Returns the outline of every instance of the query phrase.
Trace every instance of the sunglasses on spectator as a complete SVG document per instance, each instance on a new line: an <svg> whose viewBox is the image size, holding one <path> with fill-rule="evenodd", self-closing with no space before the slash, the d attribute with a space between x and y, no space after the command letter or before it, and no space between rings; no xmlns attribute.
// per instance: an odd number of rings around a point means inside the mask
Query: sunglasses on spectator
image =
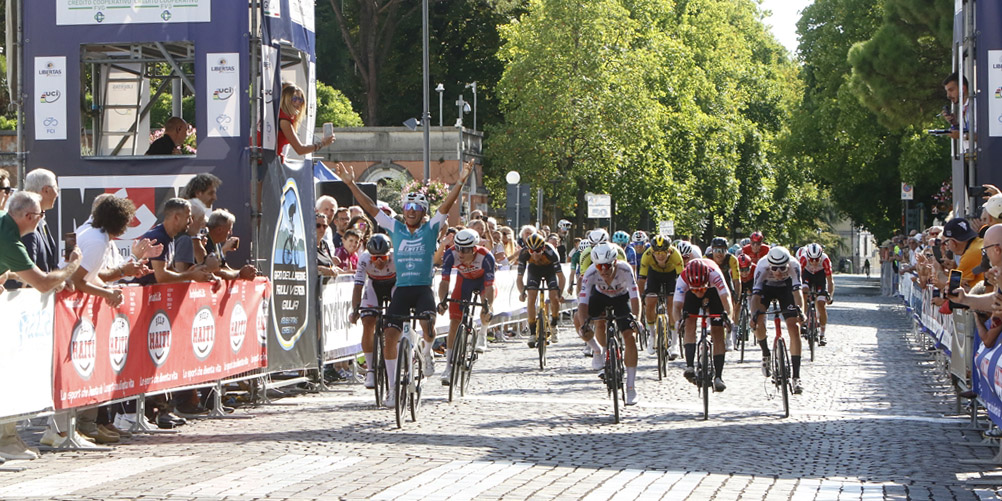
<svg viewBox="0 0 1002 501"><path fill-rule="evenodd" d="M611 269L614 265L614 263L603 263L599 264L595 264L596 268L600 271L605 271Z"/></svg>
<svg viewBox="0 0 1002 501"><path fill-rule="evenodd" d="M303 103L305 102L304 97L296 95L291 98L291 100L292 102L297 103Z"/></svg>
<svg viewBox="0 0 1002 501"><path fill-rule="evenodd" d="M372 255L371 258L374 261L386 261L390 258L388 254L383 254L385 255Z"/></svg>
<svg viewBox="0 0 1002 501"><path fill-rule="evenodd" d="M787 265L782 265L784 266L772 266L770 267L772 271L779 272L787 271L788 267Z"/></svg>
<svg viewBox="0 0 1002 501"><path fill-rule="evenodd" d="M425 209L423 206L417 203L412 202L408 202L403 205L403 210L407 211L409 210L420 211L424 211Z"/></svg>
<svg viewBox="0 0 1002 501"><path fill-rule="evenodd" d="M328 224L318 223L316 224L316 228L320 229L321 228L325 229L329 227L329 225Z"/></svg>

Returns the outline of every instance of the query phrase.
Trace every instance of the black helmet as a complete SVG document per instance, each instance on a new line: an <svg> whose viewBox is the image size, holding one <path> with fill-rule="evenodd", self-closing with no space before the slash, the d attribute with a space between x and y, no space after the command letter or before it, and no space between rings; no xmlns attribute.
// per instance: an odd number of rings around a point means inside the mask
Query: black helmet
<svg viewBox="0 0 1002 501"><path fill-rule="evenodd" d="M726 239L722 237L714 237L711 242L711 247L716 248L724 248L724 249L728 248L728 244Z"/></svg>
<svg viewBox="0 0 1002 501"><path fill-rule="evenodd" d="M383 255L388 253L392 247L390 238L383 234L374 234L369 240L366 246L368 252L373 255Z"/></svg>

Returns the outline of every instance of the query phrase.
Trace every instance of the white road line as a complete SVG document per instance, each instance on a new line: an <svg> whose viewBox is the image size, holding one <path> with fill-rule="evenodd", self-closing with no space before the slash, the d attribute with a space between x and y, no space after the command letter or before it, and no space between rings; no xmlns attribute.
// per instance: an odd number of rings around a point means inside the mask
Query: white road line
<svg viewBox="0 0 1002 501"><path fill-rule="evenodd" d="M0 498L13 497L52 497L68 495L76 491L90 488L106 483L119 481L127 477L189 460L189 457L147 457L143 458L124 458L86 466L62 473L37 479L9 485L0 489Z"/></svg>
<svg viewBox="0 0 1002 501"><path fill-rule="evenodd" d="M818 492L821 483L821 479L813 478L801 478L791 498L794 501L803 501L814 500Z"/></svg>
<svg viewBox="0 0 1002 501"><path fill-rule="evenodd" d="M700 481L708 474L696 472L688 472L663 495L662 499L686 499L696 488Z"/></svg>
<svg viewBox="0 0 1002 501"><path fill-rule="evenodd" d="M822 479L815 499L818 501L837 501L839 497L842 487L842 482L837 480Z"/></svg>
<svg viewBox="0 0 1002 501"><path fill-rule="evenodd" d="M534 465L527 463L506 463L502 462L494 464L502 467L489 470L485 469L484 471L491 471L473 486L461 486L462 492L449 498L449 501L465 501L474 499L482 493L487 491L523 471L532 467Z"/></svg>
<svg viewBox="0 0 1002 501"><path fill-rule="evenodd" d="M644 471L633 469L626 469L617 473L610 478L602 482L600 486L589 493L584 497L584 501L603 501L609 499L620 491L622 487L635 478L641 475Z"/></svg>
<svg viewBox="0 0 1002 501"><path fill-rule="evenodd" d="M418 499L465 500L475 499L481 494L534 465L526 463L475 461L451 461L445 464L422 473L376 494L372 499L381 500L414 500Z"/></svg>
<svg viewBox="0 0 1002 501"><path fill-rule="evenodd" d="M670 474L665 472L648 470L643 472L637 477L636 477L624 486L621 491L612 498L614 501L638 499L646 499L641 497L642 493L653 483L664 476Z"/></svg>
<svg viewBox="0 0 1002 501"><path fill-rule="evenodd" d="M675 471L668 471L670 472L665 472L650 485L647 488L640 496L638 499L653 499L658 497L669 491L672 486L685 476L685 472Z"/></svg>
<svg viewBox="0 0 1002 501"><path fill-rule="evenodd" d="M362 461L364 459L338 456L308 455L290 455L282 456L267 462L174 490L170 495L207 497L218 496L234 496L255 497L264 496L292 485L306 481L329 472L347 467Z"/></svg>

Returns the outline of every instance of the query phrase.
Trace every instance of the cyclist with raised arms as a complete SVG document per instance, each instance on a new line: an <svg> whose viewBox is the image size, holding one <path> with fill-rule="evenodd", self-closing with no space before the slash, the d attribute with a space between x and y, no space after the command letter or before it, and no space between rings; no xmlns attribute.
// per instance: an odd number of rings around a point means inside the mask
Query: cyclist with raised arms
<svg viewBox="0 0 1002 501"><path fill-rule="evenodd" d="M821 347L826 345L825 333L827 321L826 305L833 295L834 291L834 285L831 262L829 257L824 251L822 245L815 243L811 243L805 247L804 256L800 259L803 275L803 283L812 290L818 293L816 304L820 329L818 343ZM827 291L828 298L824 297Z"/></svg>
<svg viewBox="0 0 1002 501"><path fill-rule="evenodd" d="M758 262L753 285L752 293L757 299L752 320L756 330L756 337L763 354L762 369L765 376L769 376L771 354L767 340L765 311L772 300L778 300L781 312L787 326L791 357L793 390L797 395L803 391L800 379L801 353L801 344L799 324L803 302L801 291L802 286L800 264L793 259L786 247L778 246L770 249L767 255Z"/></svg>
<svg viewBox="0 0 1002 501"><path fill-rule="evenodd" d="M638 286L644 294L646 326L648 339L647 350L650 355L655 353L654 335L657 312L658 295L664 295L670 324L675 325L674 310L669 303L676 287L676 280L683 270L683 263L681 255L671 243L668 238L662 235L657 235L652 239L650 247L644 252L640 260ZM671 361L678 357L674 349L676 336L668 336L669 340L668 356Z"/></svg>
<svg viewBox="0 0 1002 501"><path fill-rule="evenodd" d="M425 340L422 351L425 363L425 375L430 376L434 374L434 362L431 350L435 338L433 325L436 306L435 296L431 286L433 282L433 260L440 228L447 220L448 212L459 197L462 188L473 170L473 159L465 164L457 182L452 188L436 212L426 224L423 220L429 210L429 202L422 193L409 193L403 196L403 222L390 218L356 185L354 168L338 163L337 174L348 187L363 210L374 218L375 222L388 231L394 246L394 255L397 267L397 284L388 309L385 315L386 321L385 337L386 341L385 360L388 375L396 372L398 344L403 325L402 319L408 317L412 308L420 315L429 315L430 319L421 321ZM387 407L395 407L395 390L392 386L394 377L387 377L391 384L385 403Z"/></svg>
<svg viewBox="0 0 1002 501"><path fill-rule="evenodd" d="M684 370L684 377L691 382L696 382L694 363L696 348L696 332L697 316L706 299L708 314L731 314L730 294L721 271L713 260L704 258L697 258L690 261L685 267L676 285L673 301L675 317L681 319L683 312L687 314L684 325L679 327L684 329L684 351L686 366ZM725 360L724 337L724 318L710 318L710 331L713 347L714 378L713 383L714 391L721 392L727 388L721 377Z"/></svg>
<svg viewBox="0 0 1002 501"><path fill-rule="evenodd" d="M363 329L362 347L367 367L365 387L371 390L375 385L375 370L376 362L373 358L374 336L377 320L375 309L384 301L389 301L392 297L396 282L396 270L392 254L392 244L389 238L382 234L374 234L366 244L366 249L359 258L354 278L354 287L352 297L352 312L348 318L353 325L361 316ZM387 381L393 376L388 372Z"/></svg>
<svg viewBox="0 0 1002 501"><path fill-rule="evenodd" d="M457 281L453 290L452 300L470 300L474 290L480 291L488 306L480 311L481 327L476 335L475 352L484 353L486 346L486 329L491 317L491 307L494 297L495 260L493 254L484 247L479 245L480 237L475 230L467 228L460 231L454 236L454 246L445 252L442 267L442 277L439 289L439 313L443 314L448 308L450 315L450 324L446 347L446 369L442 372L441 380L443 385L448 385L451 379L452 363L452 353L456 336L462 317L462 305L455 302L450 303L445 300L448 293L453 267L457 272Z"/></svg>
<svg viewBox="0 0 1002 501"><path fill-rule="evenodd" d="M593 369L598 370L604 367L604 353L606 325L604 320L595 320L597 333L592 331L587 321L589 317L603 316L607 306L612 306L616 318L631 315L636 318L639 313L639 297L636 278L630 265L617 257L622 250L608 243L601 243L592 248L592 264L584 274L582 287L579 295L577 316L582 327L580 334L592 348L595 354L592 360ZM626 368L626 405L635 405L638 400L635 384L638 355L632 318L618 318L617 325L623 336L625 352L624 360Z"/></svg>
<svg viewBox="0 0 1002 501"><path fill-rule="evenodd" d="M528 346L535 349L537 340L536 311L536 305L537 293L541 290L549 290L550 308L551 324L554 328L554 334L549 341L556 342L556 327L558 323L561 303L561 293L564 289L565 283L565 278L562 271L559 257L554 247L545 241L544 237L538 233L533 233L524 238L525 245L518 258L518 264L516 285L520 295L520 301L527 301L527 319L530 331ZM524 278L528 269L527 285ZM536 290L526 290L526 285L530 288Z"/></svg>
<svg viewBox="0 0 1002 501"><path fill-rule="evenodd" d="M741 293L741 279L739 271L739 264L737 258L728 251L728 244L725 238L719 237L712 238L710 249L710 256L720 269L723 275L726 284L731 293L732 307L732 311L737 311L740 306L739 304ZM731 334L726 337L726 342L725 349L730 350L733 346L733 338L736 333L736 325L732 324Z"/></svg>

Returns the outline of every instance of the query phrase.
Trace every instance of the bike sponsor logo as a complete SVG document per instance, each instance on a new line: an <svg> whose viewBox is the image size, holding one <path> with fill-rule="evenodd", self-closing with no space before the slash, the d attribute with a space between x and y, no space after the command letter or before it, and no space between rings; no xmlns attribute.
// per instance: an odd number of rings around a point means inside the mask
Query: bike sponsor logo
<svg viewBox="0 0 1002 501"><path fill-rule="evenodd" d="M234 353L238 353L242 347L247 331L247 315L241 303L237 302L231 313L229 325L230 327L230 347Z"/></svg>
<svg viewBox="0 0 1002 501"><path fill-rule="evenodd" d="M117 374L121 372L124 368L128 357L128 348L130 328L130 324L128 318L124 315L118 314L113 321L109 333L109 360L113 371Z"/></svg>
<svg viewBox="0 0 1002 501"><path fill-rule="evenodd" d="M194 318L191 333L191 339L194 354L198 360L203 361L207 359L213 348L215 340L215 323L213 314L211 308L206 306L200 309L196 314Z"/></svg>
<svg viewBox="0 0 1002 501"><path fill-rule="evenodd" d="M171 346L171 328L170 321L166 314L162 311L158 311L151 320L148 330L148 337L147 341L148 351L152 360L158 367L163 365L168 358Z"/></svg>
<svg viewBox="0 0 1002 501"><path fill-rule="evenodd" d="M226 58L220 58L215 65L211 66L211 71L223 73L231 73L236 71L235 66L228 62Z"/></svg>
<svg viewBox="0 0 1002 501"><path fill-rule="evenodd" d="M71 339L70 356L72 364L78 375L84 380L88 380L93 373L96 361L96 334L94 326L87 318L80 318L74 327Z"/></svg>

